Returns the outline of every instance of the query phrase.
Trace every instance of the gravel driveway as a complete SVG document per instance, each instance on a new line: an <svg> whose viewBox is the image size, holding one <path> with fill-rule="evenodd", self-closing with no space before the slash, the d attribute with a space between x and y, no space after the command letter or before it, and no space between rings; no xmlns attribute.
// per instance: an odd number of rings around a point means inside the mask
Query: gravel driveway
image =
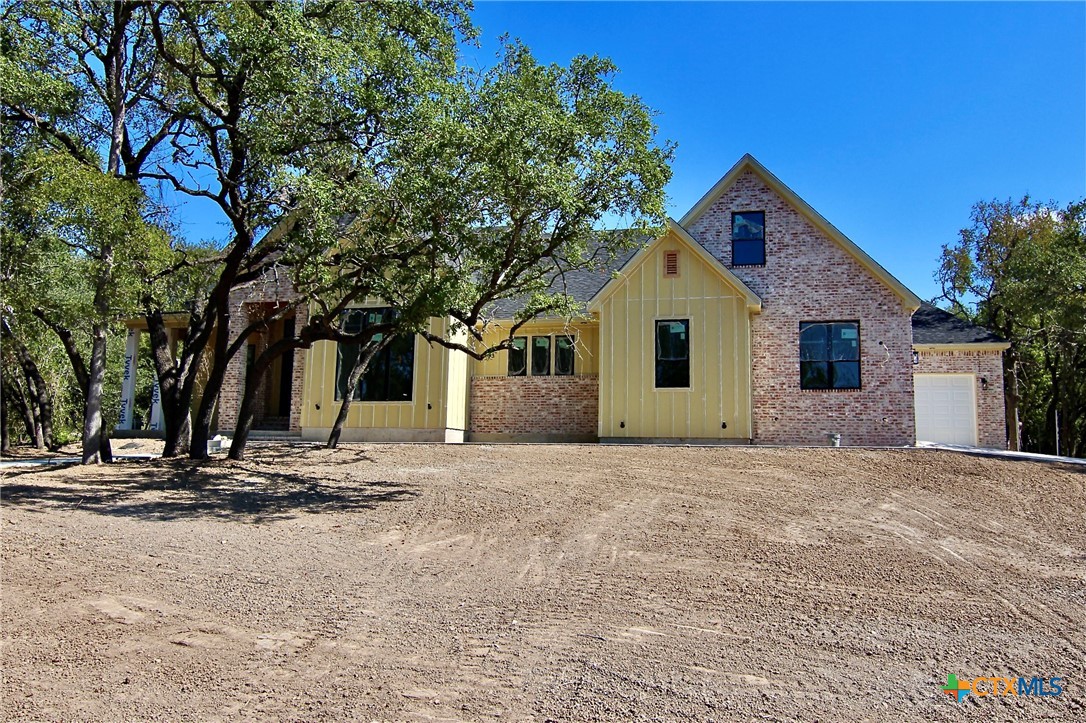
<svg viewBox="0 0 1086 723"><path fill-rule="evenodd" d="M332 452L314 447L255 445L247 463L128 462L85 471L78 467L7 470L2 483L2 698L4 719L159 720L272 719L447 720L723 719L886 720L1007 720L1086 718L1086 468L981 458L946 451L568 446L351 446ZM958 704L939 691L951 672L963 680L983 676L1063 677L1062 696L968 697Z"/></svg>

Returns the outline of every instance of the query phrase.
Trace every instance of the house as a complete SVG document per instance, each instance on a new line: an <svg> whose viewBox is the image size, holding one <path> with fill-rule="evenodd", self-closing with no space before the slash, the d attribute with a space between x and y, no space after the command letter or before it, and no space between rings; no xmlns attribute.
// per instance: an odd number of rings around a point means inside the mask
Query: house
<svg viewBox="0 0 1086 723"><path fill-rule="evenodd" d="M367 375L341 437L342 441L666 441L780 444L906 446L922 440L1005 448L1001 339L926 304L748 154L721 178L680 221L669 221L663 234L601 271L569 274L566 290L588 308L583 319L537 319L519 328L512 349L481 361L414 339L403 339L386 349ZM262 384L255 429L281 429L305 439L325 440L336 416L353 350L321 341L308 350L277 362ZM245 357L239 354L231 363L219 405L218 426L227 435L233 427L245 373ZM236 292L236 318L289 297L292 290L273 284ZM304 308L251 340L248 358L304 320ZM485 333L492 343L506 336L516 307L512 302L499 306ZM379 319L381 308L355 309L346 323L359 326ZM445 331L447 320L432 319L432 332Z"/></svg>

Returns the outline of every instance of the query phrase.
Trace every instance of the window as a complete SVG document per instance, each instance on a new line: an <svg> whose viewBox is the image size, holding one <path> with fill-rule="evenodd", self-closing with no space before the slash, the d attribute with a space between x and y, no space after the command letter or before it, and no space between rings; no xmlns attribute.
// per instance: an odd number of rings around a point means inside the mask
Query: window
<svg viewBox="0 0 1086 723"><path fill-rule="evenodd" d="M732 213L732 266L765 265L765 213L761 211L748 211Z"/></svg>
<svg viewBox="0 0 1086 723"><path fill-rule="evenodd" d="M801 388L805 390L859 389L861 385L860 373L859 322L803 322L800 326L800 374Z"/></svg>
<svg viewBox="0 0 1086 723"><path fill-rule="evenodd" d="M353 399L364 401L410 401L412 397L414 352L415 340L413 335L395 336L382 351L371 359L369 367L359 383ZM386 308L354 309L344 313L342 327L345 333L357 334L372 324L386 323L393 318L393 310ZM359 345L337 344L337 357L335 400L341 400L346 396L349 373L363 348ZM380 341L382 335L376 335L373 340Z"/></svg>
<svg viewBox="0 0 1086 723"><path fill-rule="evenodd" d="M559 335L555 337L555 356L554 371L555 375L574 375L575 346L575 340L573 336Z"/></svg>
<svg viewBox="0 0 1086 723"><path fill-rule="evenodd" d="M664 277L678 277L679 273L679 251L666 251L664 254Z"/></svg>
<svg viewBox="0 0 1086 723"><path fill-rule="evenodd" d="M656 322L655 347L655 387L660 388L689 388L689 319L681 320L662 320Z"/></svg>
<svg viewBox="0 0 1086 723"><path fill-rule="evenodd" d="M551 340L550 336L533 336L532 341L531 366L531 374L534 376L544 376L550 374L551 364L550 354Z"/></svg>
<svg viewBox="0 0 1086 723"><path fill-rule="evenodd" d="M527 372L527 337L514 337L508 353L508 376L524 376Z"/></svg>
<svg viewBox="0 0 1086 723"><path fill-rule="evenodd" d="M536 336L528 337L514 337L511 347L508 352L508 376L548 376L552 374L552 366L554 375L569 376L575 373L576 340L574 335L557 335Z"/></svg>

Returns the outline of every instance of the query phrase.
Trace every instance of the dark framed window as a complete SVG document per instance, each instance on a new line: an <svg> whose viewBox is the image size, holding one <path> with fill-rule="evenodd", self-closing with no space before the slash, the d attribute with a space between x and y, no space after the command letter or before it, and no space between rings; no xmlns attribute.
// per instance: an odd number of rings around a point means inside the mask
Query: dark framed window
<svg viewBox="0 0 1086 723"><path fill-rule="evenodd" d="M801 322L800 327L800 374L801 390L861 389L859 321L843 322Z"/></svg>
<svg viewBox="0 0 1086 723"><path fill-rule="evenodd" d="M765 247L765 213L761 211L746 211L732 213L732 266L755 265L764 265L766 260Z"/></svg>
<svg viewBox="0 0 1086 723"><path fill-rule="evenodd" d="M655 324L655 388L688 388L690 384L689 341L689 319L678 319L676 320L658 320Z"/></svg>
<svg viewBox="0 0 1086 723"><path fill-rule="evenodd" d="M551 362L551 340L550 336L532 336L531 364L531 374L534 376L544 376L550 374Z"/></svg>
<svg viewBox="0 0 1086 723"><path fill-rule="evenodd" d="M508 376L524 376L527 372L527 337L514 337L510 348L508 352Z"/></svg>
<svg viewBox="0 0 1086 723"><path fill-rule="evenodd" d="M573 336L561 335L555 336L554 371L555 375L573 375L575 367L575 340Z"/></svg>
<svg viewBox="0 0 1086 723"><path fill-rule="evenodd" d="M412 397L415 344L415 335L399 335L392 338L382 351L375 355L355 391L354 399L362 401L411 401ZM356 334L375 324L386 323L394 318L390 308L371 308L367 309L354 309L344 312L342 328L345 333ZM348 376L362 350L362 345L337 344L337 357L335 400L342 400L347 392ZM381 341L381 335L376 335L373 341Z"/></svg>

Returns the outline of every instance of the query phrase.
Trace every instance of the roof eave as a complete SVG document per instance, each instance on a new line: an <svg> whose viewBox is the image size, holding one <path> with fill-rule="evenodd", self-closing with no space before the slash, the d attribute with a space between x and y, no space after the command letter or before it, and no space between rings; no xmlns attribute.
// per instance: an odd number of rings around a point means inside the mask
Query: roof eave
<svg viewBox="0 0 1086 723"><path fill-rule="evenodd" d="M913 348L917 351L939 352L960 351L985 352L994 351L1003 351L1007 349L1011 346L1009 342L956 342L952 343L914 343Z"/></svg>

